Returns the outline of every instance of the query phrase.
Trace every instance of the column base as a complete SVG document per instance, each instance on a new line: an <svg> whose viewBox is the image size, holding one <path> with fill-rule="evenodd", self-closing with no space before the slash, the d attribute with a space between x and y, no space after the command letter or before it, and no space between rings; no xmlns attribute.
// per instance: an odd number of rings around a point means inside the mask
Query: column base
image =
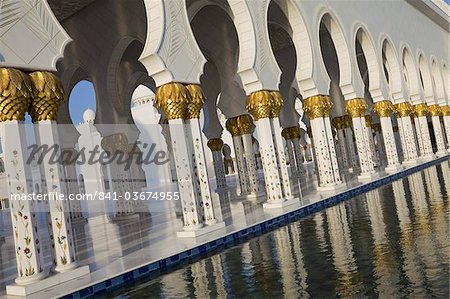
<svg viewBox="0 0 450 299"><path fill-rule="evenodd" d="M440 151L436 152L436 156L438 157L442 157L448 155L448 152L445 150Z"/></svg>
<svg viewBox="0 0 450 299"><path fill-rule="evenodd" d="M389 166L384 169L386 173L388 173L389 174L398 172L404 169L405 168L401 165L399 164L397 165Z"/></svg>
<svg viewBox="0 0 450 299"><path fill-rule="evenodd" d="M8 285L6 288L7 295L20 296L27 296L32 294L60 284L86 276L90 274L89 266L83 266L70 271L56 274L44 279L40 280L39 279L32 282L24 285L20 285L16 278L16 284ZM46 276L44 274L42 278Z"/></svg>
<svg viewBox="0 0 450 299"><path fill-rule="evenodd" d="M402 162L402 165L404 165L408 167L417 165L419 164L419 160L417 157L417 159L405 161Z"/></svg>
<svg viewBox="0 0 450 299"><path fill-rule="evenodd" d="M428 161L432 161L430 160L436 159L436 155L434 154L429 154L425 156L420 156L419 158L423 161L427 162Z"/></svg>
<svg viewBox="0 0 450 299"><path fill-rule="evenodd" d="M79 266L77 262L73 262L66 265L59 265L52 268L52 272L59 273L63 273L74 269L78 267Z"/></svg>
<svg viewBox="0 0 450 299"><path fill-rule="evenodd" d="M293 198L280 202L273 202L275 203L269 202L263 203L263 208L266 209L281 209L287 206L288 206L299 203L301 199L297 198Z"/></svg>
<svg viewBox="0 0 450 299"><path fill-rule="evenodd" d="M177 237L180 238L197 238L213 232L215 231L222 230L226 231L225 230L225 222L220 222L215 224L202 227L196 230L188 231L183 231L177 232Z"/></svg>
<svg viewBox="0 0 450 299"><path fill-rule="evenodd" d="M363 174L362 174L357 177L358 179L358 181L365 181L372 180L379 177L379 173L375 172L371 172L373 173Z"/></svg>
<svg viewBox="0 0 450 299"><path fill-rule="evenodd" d="M322 186L317 187L317 191L320 192L333 192L341 190L346 188L347 187L346 183L342 182L341 183L335 184L334 185Z"/></svg>

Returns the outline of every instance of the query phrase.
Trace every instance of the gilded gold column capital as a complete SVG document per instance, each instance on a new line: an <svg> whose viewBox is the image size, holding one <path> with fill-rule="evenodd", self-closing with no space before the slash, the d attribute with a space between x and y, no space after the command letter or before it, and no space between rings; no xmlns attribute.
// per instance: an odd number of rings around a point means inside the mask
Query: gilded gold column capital
<svg viewBox="0 0 450 299"><path fill-rule="evenodd" d="M420 117L425 116L429 113L429 109L427 105L425 104L416 104L418 105L414 105L413 108L415 116Z"/></svg>
<svg viewBox="0 0 450 299"><path fill-rule="evenodd" d="M342 116L338 116L338 117L333 118L332 122L333 122L334 127L339 130L339 129L343 129L344 127L344 120Z"/></svg>
<svg viewBox="0 0 450 299"><path fill-rule="evenodd" d="M345 106L345 110L349 115L352 118L356 118L365 117L365 114L368 106L364 98L356 98L346 101Z"/></svg>
<svg viewBox="0 0 450 299"><path fill-rule="evenodd" d="M57 114L61 104L65 101L65 98L62 86L60 80L53 73L42 71L37 71L30 74L30 77L33 84L33 89L34 97L31 103L30 110L29 112L32 118L33 122L48 120L56 120Z"/></svg>
<svg viewBox="0 0 450 299"><path fill-rule="evenodd" d="M189 95L187 105L186 119L199 119L200 117L200 113L203 106L206 98L200 86L196 84L190 84L186 86L187 91L188 89Z"/></svg>
<svg viewBox="0 0 450 299"><path fill-rule="evenodd" d="M380 123L376 123L378 124L372 124L372 126L371 126L374 131L380 133L382 132L382 128Z"/></svg>
<svg viewBox="0 0 450 299"><path fill-rule="evenodd" d="M290 135L290 131L289 128L284 128L281 133L282 137L286 140L290 140L291 139Z"/></svg>
<svg viewBox="0 0 450 299"><path fill-rule="evenodd" d="M445 116L450 116L450 106L446 105L448 106L442 106L441 108L442 114L445 118Z"/></svg>
<svg viewBox="0 0 450 299"><path fill-rule="evenodd" d="M430 112L431 117L440 116L441 112L441 107L438 105L432 105L428 107Z"/></svg>
<svg viewBox="0 0 450 299"><path fill-rule="evenodd" d="M238 136L240 136L240 131L237 124L237 118L238 117L228 118L225 124L226 129L228 130L233 137Z"/></svg>
<svg viewBox="0 0 450 299"><path fill-rule="evenodd" d="M130 150L130 145L128 144L128 140L127 136L123 133L117 133L119 134L115 134L107 136L102 139L101 144L102 148L110 155L112 155L118 152L128 153Z"/></svg>
<svg viewBox="0 0 450 299"><path fill-rule="evenodd" d="M165 115L168 120L185 119L187 114L187 109L189 101L190 94L187 88L183 85L179 83L173 82L158 87L155 96L155 103L157 107L163 111Z"/></svg>
<svg viewBox="0 0 450 299"><path fill-rule="evenodd" d="M327 116L329 116L329 112L330 112L332 107L332 103L330 97L325 95L317 95L308 98L304 100L303 107L304 112L305 112L310 120Z"/></svg>
<svg viewBox="0 0 450 299"><path fill-rule="evenodd" d="M247 114L243 115L241 115L237 117L237 126L241 135L253 134L252 133L254 127L253 120L251 116Z"/></svg>
<svg viewBox="0 0 450 299"><path fill-rule="evenodd" d="M390 116L394 111L394 106L391 101L385 100L383 101L381 101L374 103L373 107L373 111L381 118L386 117L390 117Z"/></svg>
<svg viewBox="0 0 450 299"><path fill-rule="evenodd" d="M289 130L289 135L291 139L300 139L301 135L300 128L301 127L296 126L288 128Z"/></svg>
<svg viewBox="0 0 450 299"><path fill-rule="evenodd" d="M31 81L28 75L18 70L10 68L0 68L0 122L16 120L25 121L25 115L29 107L33 94L33 89Z"/></svg>
<svg viewBox="0 0 450 299"><path fill-rule="evenodd" d="M370 127L369 128L372 126L372 116L370 115L365 115L365 121L366 127Z"/></svg>
<svg viewBox="0 0 450 299"><path fill-rule="evenodd" d="M271 98L271 113L270 117L273 118L279 117L283 104L283 100L281 95L280 92L276 91L272 91L270 92Z"/></svg>
<svg viewBox="0 0 450 299"><path fill-rule="evenodd" d="M246 110L254 117L256 121L262 119L271 117L272 113L272 103L273 101L271 93L268 91L263 90L261 91L254 92L247 97Z"/></svg>
<svg viewBox="0 0 450 299"><path fill-rule="evenodd" d="M394 105L394 111L396 115L397 118L402 117L406 117L411 115L413 110L413 106L410 103L406 102L402 102L404 103L399 103Z"/></svg>
<svg viewBox="0 0 450 299"><path fill-rule="evenodd" d="M223 143L222 139L219 138L216 138L208 140L207 145L210 149L212 151L221 151L224 143Z"/></svg>

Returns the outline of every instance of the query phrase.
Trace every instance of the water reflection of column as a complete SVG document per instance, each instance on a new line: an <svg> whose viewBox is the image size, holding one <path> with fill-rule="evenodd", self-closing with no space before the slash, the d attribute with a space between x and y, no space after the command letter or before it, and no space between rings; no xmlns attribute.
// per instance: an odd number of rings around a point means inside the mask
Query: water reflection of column
<svg viewBox="0 0 450 299"><path fill-rule="evenodd" d="M189 284L187 280L187 275L186 270L180 270L173 272L169 275L163 275L161 278L161 294L168 298L189 298L193 297L191 290L188 289Z"/></svg>
<svg viewBox="0 0 450 299"><path fill-rule="evenodd" d="M426 200L427 199L424 188L424 182L421 173L413 173L408 178L412 197L412 201L415 212L414 224L415 228L415 237L414 244L416 248L416 253L427 267L422 270L425 275L424 279L427 281L432 281L436 279L435 271L441 267L437 259L439 254L435 245L436 241L434 239L434 233L431 226L431 220L428 204Z"/></svg>
<svg viewBox="0 0 450 299"><path fill-rule="evenodd" d="M447 194L450 194L450 164L447 160L447 162L445 162L440 165L443 175L444 183L446 191L447 189Z"/></svg>
<svg viewBox="0 0 450 299"><path fill-rule="evenodd" d="M419 274L418 267L416 260L412 233L411 226L410 212L406 200L406 195L404 187L403 181L393 181L392 185L396 208L397 216L399 220L399 224L401 235L400 240L401 244L401 248L404 259L403 265L403 269L405 273L412 285L416 286L420 286L422 283L422 278Z"/></svg>
<svg viewBox="0 0 450 299"><path fill-rule="evenodd" d="M383 211L380 200L380 189L376 189L365 194L369 218L371 224L373 240L374 241L373 248L373 260L377 276L377 296L386 297L398 296L396 284L399 280L398 273L393 273L392 270L398 268L391 265L396 262L390 249L386 235L386 228L383 216Z"/></svg>
<svg viewBox="0 0 450 299"><path fill-rule="evenodd" d="M279 264L279 269L281 276L281 281L283 285L283 296L288 298L292 298L296 297L297 291L297 287L295 277L292 273L295 273L295 263L293 255L291 245L292 247L291 240L289 234L288 227L282 227L275 231L274 234L276 252L278 256Z"/></svg>
<svg viewBox="0 0 450 299"><path fill-rule="evenodd" d="M307 293L308 285L306 281L308 274L305 266L303 253L301 247L301 242L300 242L302 234L300 226L298 223L290 226L291 232L291 236L294 253L296 269L299 274L299 282L296 282L301 286L297 294L301 298L305 298L309 297L309 293Z"/></svg>
<svg viewBox="0 0 450 299"><path fill-rule="evenodd" d="M208 286L209 283L206 268L205 260L203 259L191 265L191 270L193 281L194 293L194 297L197 298L209 298L210 294Z"/></svg>
<svg viewBox="0 0 450 299"><path fill-rule="evenodd" d="M210 257L213 268L213 276L215 279L215 286L218 297L219 298L226 298L228 294L227 293L227 289L229 289L229 282L225 277L227 274L224 270L222 259L225 259L225 255L217 254Z"/></svg>
<svg viewBox="0 0 450 299"><path fill-rule="evenodd" d="M352 276L356 269L356 263L354 257L353 248L348 221L348 217L345 205L341 204L326 210L327 220L330 239L332 252L333 252L333 262L336 269L340 274L338 290L340 296L349 296L352 288L354 287Z"/></svg>

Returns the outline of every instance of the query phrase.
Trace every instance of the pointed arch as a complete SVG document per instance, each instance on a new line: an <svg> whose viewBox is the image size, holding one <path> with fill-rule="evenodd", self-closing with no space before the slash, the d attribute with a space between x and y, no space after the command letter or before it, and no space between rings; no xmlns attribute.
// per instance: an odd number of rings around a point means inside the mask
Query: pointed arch
<svg viewBox="0 0 450 299"><path fill-rule="evenodd" d="M381 47L381 58L384 66L387 72L384 77L386 83L389 87L390 93L394 102L400 102L408 99L404 99L404 95L402 87L402 78L400 66L399 61L392 42L389 37L386 36L382 38Z"/></svg>
<svg viewBox="0 0 450 299"><path fill-rule="evenodd" d="M409 46L405 44L401 48L402 65L403 73L406 74L406 86L408 89L408 93L410 96L412 102L415 103L421 101L421 88L419 80L419 74Z"/></svg>
<svg viewBox="0 0 450 299"><path fill-rule="evenodd" d="M441 71L439 65L436 58L433 55L431 58L431 64L432 76L434 84L436 95L436 104L445 104L445 92Z"/></svg>
<svg viewBox="0 0 450 299"><path fill-rule="evenodd" d="M424 95L426 103L431 105L435 103L434 94L434 88L432 83L432 79L430 69L427 61L423 53L419 52L418 58L419 66L419 75L421 79L421 84L423 85Z"/></svg>

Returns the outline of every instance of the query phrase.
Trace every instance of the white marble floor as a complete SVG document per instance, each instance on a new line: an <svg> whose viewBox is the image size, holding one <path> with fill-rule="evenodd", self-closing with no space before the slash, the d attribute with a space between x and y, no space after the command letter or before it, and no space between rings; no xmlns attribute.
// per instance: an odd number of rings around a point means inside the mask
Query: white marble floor
<svg viewBox="0 0 450 299"><path fill-rule="evenodd" d="M36 293L28 298L46 298L59 297L91 284L96 283L169 256L230 233L328 197L335 193L316 193L317 182L310 168L307 173L300 179L293 179L292 182L295 187L295 196L299 196L300 185L303 194L299 203L280 209L267 210L262 208L262 204L265 200L264 196L251 200L237 198L236 188L232 188L218 196L214 196L214 204L219 221L224 221L226 226L223 230L211 233L196 239L178 239L176 233L182 229L182 220L180 211L179 202L167 202L161 201L148 203L148 213L138 213L132 217L122 218L110 218L104 215L89 218L87 222L78 223L73 225L77 258L82 265L89 265L91 272L90 276L55 286L40 293ZM0 298L15 298L5 295L5 286L13 282L16 276L16 267L12 234L9 215L8 211L0 211ZM41 213L40 238L44 245L42 249L45 254L45 266L50 268L52 263L49 246L49 239L45 221L45 213ZM353 173L344 175L347 186L343 191L361 184ZM227 181L230 186L236 186L236 176L228 176ZM381 171L380 176L387 175Z"/></svg>

